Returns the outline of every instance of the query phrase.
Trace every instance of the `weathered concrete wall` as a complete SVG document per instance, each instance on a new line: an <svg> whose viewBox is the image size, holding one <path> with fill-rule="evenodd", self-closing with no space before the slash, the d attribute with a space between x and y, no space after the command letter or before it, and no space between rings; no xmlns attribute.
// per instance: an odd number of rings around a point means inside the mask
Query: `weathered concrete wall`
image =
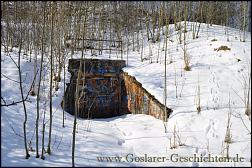
<svg viewBox="0 0 252 168"><path fill-rule="evenodd" d="M162 104L152 95L145 89L143 88L141 83L140 83L133 77L129 75L125 72L124 71L122 75L123 77L124 82L125 80L125 85L127 93L128 101L128 109L131 113L138 114L147 114L159 119L164 120L165 106ZM167 119L172 111L172 110L168 108L166 108L167 112Z"/></svg>
<svg viewBox="0 0 252 168"><path fill-rule="evenodd" d="M116 116L129 113L138 114L145 114L153 116L156 118L164 120L164 105L157 100L148 92L142 86L135 78L129 75L121 70L125 65L125 61L121 60L108 60L86 59L82 71L81 76L81 80L78 86L80 91L79 110L78 116L84 118L90 117L93 118L103 118ZM71 74L70 82L67 86L65 97L65 110L71 114L74 114L75 108L75 96L76 86L78 71L80 63L80 59L69 59L69 66L68 70ZM171 109L167 108L167 118L171 112Z"/></svg>
<svg viewBox="0 0 252 168"><path fill-rule="evenodd" d="M86 117L96 118L100 118L111 117L120 115L128 113L127 106L127 96L123 93L127 93L125 91L124 83L120 77L121 70L125 65L125 61L121 60L104 60L90 59L86 59L82 71L81 76L81 80L79 83L80 97L79 104L79 117L88 118ZM69 66L68 70L71 74L70 82L67 87L66 93L65 104L65 110L71 114L74 114L75 108L75 95L77 79L78 71L80 63L80 59L69 59ZM84 79L84 73L85 71L85 82Z"/></svg>

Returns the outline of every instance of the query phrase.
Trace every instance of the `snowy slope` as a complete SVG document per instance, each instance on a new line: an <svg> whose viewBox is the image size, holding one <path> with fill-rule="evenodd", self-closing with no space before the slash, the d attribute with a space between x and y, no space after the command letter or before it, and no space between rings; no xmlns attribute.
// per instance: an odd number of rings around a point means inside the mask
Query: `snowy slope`
<svg viewBox="0 0 252 168"><path fill-rule="evenodd" d="M242 76L248 72L251 61L251 34L247 33L246 42L240 42L238 30L229 28L230 39L227 43L224 27L214 25L207 29L205 24L201 24L202 28L197 39L193 39L189 30L188 37L188 53L191 57L191 71L184 72L183 54L181 46L177 45L176 33L171 25L171 35L168 47L168 63L171 55L173 63L167 65L167 105L174 110L168 121L168 132L164 133L163 122L150 116L142 115L128 115L107 119L98 119L90 120L78 119L77 126L78 130L76 144L76 166L251 166L251 122L244 113L244 105L240 97L243 97ZM24 160L23 127L24 113L22 104L6 107L1 107L1 166L71 166L71 153L73 117L66 113L65 128L62 127L62 109L60 105L63 94L63 82L61 82L59 90L54 93L53 102L52 156L47 155L45 160L35 159L35 152L30 152L32 158ZM163 103L164 78L164 51L162 51L163 39L160 44L160 53L161 63L149 63L149 59L141 63L139 51L129 52L129 60L128 65L124 70L135 77L147 90ZM156 157L165 157L169 158L174 154L181 156L191 156L195 154L205 156L209 153L214 156L223 156L224 140L227 124L227 116L230 109L232 113L231 120L232 125L231 132L233 141L230 145L229 154L232 158L238 155L245 158L243 162L233 163L221 162L176 162L169 160L162 162L130 162L132 158L124 158L129 154L141 157L145 155ZM20 100L19 84L1 75L1 95L9 103ZM32 148L35 149L35 133L36 97L29 96L29 100L26 104L28 113L27 134L28 142L31 141ZM2 49L1 54L1 73L18 82L18 72L14 64ZM33 62L29 63L26 59L21 59L25 95L33 77ZM170 140L173 136L174 124L181 140L184 145L174 149L170 149ZM195 98L198 80L200 84L201 98L201 113L197 114L195 102ZM96 159L100 156L124 157L120 163L114 160L110 162L100 162ZM42 100L48 99L49 79L48 71L46 73ZM152 45L152 60L155 62L158 54L158 43ZM229 51L213 51L220 46L225 44L232 49ZM46 122L49 118L48 101L45 105L41 103L40 107L46 110ZM148 58L149 50L147 42L145 41L144 56ZM44 110L41 110L39 127L42 131L42 125ZM11 54L12 58L17 61L17 48ZM178 96L176 99L175 76L175 70L176 74ZM47 123L45 141L47 146L48 128ZM107 53L97 58L109 58ZM117 54L111 56L112 59L117 59ZM41 150L41 132L39 141ZM231 104L229 109L229 94ZM215 38L218 41L210 41ZM237 58L242 59L239 63Z"/></svg>

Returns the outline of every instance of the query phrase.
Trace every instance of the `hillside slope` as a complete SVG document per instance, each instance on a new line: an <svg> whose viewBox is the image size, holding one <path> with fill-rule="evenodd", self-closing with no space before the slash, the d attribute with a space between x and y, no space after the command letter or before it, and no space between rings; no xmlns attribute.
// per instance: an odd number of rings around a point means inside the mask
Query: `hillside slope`
<svg viewBox="0 0 252 168"><path fill-rule="evenodd" d="M163 121L142 114L134 115L127 115L106 119L95 119L91 120L79 119L77 123L76 158L76 166L251 166L251 120L246 116L243 100L243 79L251 70L251 34L247 33L246 42L239 42L239 30L229 28L229 43L226 39L224 27L216 25L210 26L208 30L203 23L197 39L192 39L191 32L188 31L187 51L191 58L191 71L184 71L183 52L182 47L177 44L177 37L172 24L168 43L167 80L167 105L174 110L168 120L168 132L164 133ZM62 109L60 105L63 94L63 82L60 82L59 90L54 92L53 107L52 156L47 155L45 160L35 159L35 152L30 152L31 156L28 160L24 159L23 129L24 111L21 103L7 107L1 107L1 166L71 166L71 153L73 117L65 113L65 128L62 127ZM144 54L146 58L142 63L140 60L140 53L136 51L128 53L128 66L123 69L138 80L143 86L162 103L164 102L164 50L162 52L163 38L160 43L151 44L152 52L151 58L153 63L149 63L149 44L145 41ZM4 53L2 48L1 53L1 95L7 103L21 100L18 82L18 71L8 54ZM208 152L213 156L221 157L226 155L225 145L224 141L229 111L231 111L231 128L232 142L229 147L229 157L244 157L243 162L176 162L175 154L181 156L190 157L195 154L199 156L208 156ZM26 102L28 114L27 133L27 139L31 144L32 148L35 149L35 133L36 97L29 96L28 101ZM33 62L28 62L22 54L21 63L25 95L28 91L33 77ZM46 124L45 142L47 146L48 138L49 101L42 101L41 106L39 125L40 132L39 145L41 150L41 134L44 111ZM49 80L49 71L44 71L42 86L42 100L48 100ZM145 157L145 154L154 157L165 157L169 159L159 162L142 162L138 157ZM175 149L170 149L170 143L173 139L174 125L180 138L176 137L177 146L179 141L183 144ZM197 115L196 106L196 90L200 84L201 112ZM17 62L18 52L15 47L9 54ZM116 157L108 161L98 161L97 157L107 157L109 156ZM228 46L231 50L221 51L214 50L223 45ZM106 53L98 59L109 58ZM158 56L158 47L159 51L159 63L155 63ZM117 59L117 55L112 55L110 59ZM118 157L122 157L122 162L117 161ZM177 99L176 94L175 77L177 86ZM188 30L190 29L190 23L188 23ZM76 58L80 56L77 52ZM172 56L172 63L169 62ZM174 156L172 161L170 156ZM67 78L69 82L69 73Z"/></svg>

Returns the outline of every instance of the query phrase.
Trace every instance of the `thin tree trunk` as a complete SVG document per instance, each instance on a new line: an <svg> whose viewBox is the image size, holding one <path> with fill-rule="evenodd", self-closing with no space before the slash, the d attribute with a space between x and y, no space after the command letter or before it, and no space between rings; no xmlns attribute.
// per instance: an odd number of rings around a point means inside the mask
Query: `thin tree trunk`
<svg viewBox="0 0 252 168"><path fill-rule="evenodd" d="M44 140L45 126L44 120L43 118L43 122L42 135L42 150L41 159L44 160L45 159L44 154L45 149L44 148Z"/></svg>
<svg viewBox="0 0 252 168"><path fill-rule="evenodd" d="M226 27L225 28L227 37L227 41L229 41L229 34L228 30L229 22L229 10L228 12L229 8L229 3L227 0L226 5Z"/></svg>
<svg viewBox="0 0 252 168"><path fill-rule="evenodd" d="M38 85L37 102L37 112L36 129L36 151L38 151L38 129L39 113L39 108L40 94L40 90L42 75L43 62L44 52L44 39L45 27L46 11L46 2L44 2L44 6L43 13L44 11L43 22L42 38L41 42L42 40L41 45L42 43L41 50L41 55L40 72L39 81ZM45 127L44 120L43 118L43 123L42 140L42 150L41 159L45 160L44 159L44 131ZM38 156L39 157L38 153L36 157Z"/></svg>
<svg viewBox="0 0 252 168"><path fill-rule="evenodd" d="M143 47L144 49L143 45L144 41L143 31L141 31L142 38L141 49L141 62L143 62Z"/></svg>
<svg viewBox="0 0 252 168"><path fill-rule="evenodd" d="M51 152L51 140L52 124L52 90L53 74L53 37L54 21L53 23L54 19L54 3L56 2L52 2L51 7L51 46L50 63L50 89L49 93L50 101L49 109L50 107L50 112L49 129L49 136L48 143L47 152L50 156Z"/></svg>
<svg viewBox="0 0 252 168"><path fill-rule="evenodd" d="M132 48L133 46L133 51L135 51L135 44L134 46L135 43L135 39L134 41L135 37L134 39L135 35L135 32L133 30L133 44Z"/></svg>
<svg viewBox="0 0 252 168"><path fill-rule="evenodd" d="M86 27L85 27L87 19L87 10L86 8L85 15L85 19L83 24L83 28L82 43L82 53L81 57L80 62L78 73L77 81L76 84L75 101L75 110L74 115L73 132L72 149L72 167L75 167L75 161L74 163L75 156L74 158L75 150L75 145L76 129L77 121L77 117L79 114L79 82L81 77L82 65L84 54L84 42ZM85 78L85 57L84 59L84 80ZM85 83L85 80L82 82ZM85 109L84 106L83 109Z"/></svg>
<svg viewBox="0 0 252 168"><path fill-rule="evenodd" d="M150 39L149 30L149 15L147 11L146 19L146 23L145 21L146 27L147 37L147 41L151 40Z"/></svg>
<svg viewBox="0 0 252 168"><path fill-rule="evenodd" d="M167 76L166 78L167 74L167 70L166 66L167 62L166 64L167 58L167 45L168 37L167 39L168 31L168 19L166 16L166 25L165 40L165 58L164 62L165 66L165 70L164 85L164 103L165 107L164 112L165 110L164 115L164 121L163 119L165 128L165 134L167 131L167 124L166 126L167 122L167 100L166 102L167 98Z"/></svg>
<svg viewBox="0 0 252 168"><path fill-rule="evenodd" d="M179 8L177 9L179 9L178 13L179 13L178 19L179 23L179 44L182 44L182 31L181 18L181 10L182 6L181 8L181 3L179 0L178 4L179 2Z"/></svg>
<svg viewBox="0 0 252 168"><path fill-rule="evenodd" d="M63 84L64 86L63 91L64 89L63 103L63 117L62 115L63 119L62 117L63 121L62 126L65 127L64 124L65 115L64 117L65 102L65 58L64 60L64 66L63 64L64 71Z"/></svg>
<svg viewBox="0 0 252 168"><path fill-rule="evenodd" d="M246 30L246 10L247 4L246 6L246 1L245 1L241 3L243 3L243 13L244 11L243 16L243 42L245 42L245 38L246 36L245 37L246 33L245 30L246 32L245 28Z"/></svg>
<svg viewBox="0 0 252 168"><path fill-rule="evenodd" d="M30 157L27 146L26 131L26 130L27 114L25 102L23 93L22 82L21 69L20 62L22 43L22 29L21 31L21 35L19 44L18 61L18 67L19 79L19 83L20 89L22 100L25 116L25 118L23 124L24 138L24 142L26 154L25 159L28 159Z"/></svg>
<svg viewBox="0 0 252 168"><path fill-rule="evenodd" d="M199 10L200 16L200 20L197 31L196 36L196 38L200 37L198 35L200 28L201 23L203 20L203 15L202 11L204 3L205 2L201 2L201 4L199 1Z"/></svg>

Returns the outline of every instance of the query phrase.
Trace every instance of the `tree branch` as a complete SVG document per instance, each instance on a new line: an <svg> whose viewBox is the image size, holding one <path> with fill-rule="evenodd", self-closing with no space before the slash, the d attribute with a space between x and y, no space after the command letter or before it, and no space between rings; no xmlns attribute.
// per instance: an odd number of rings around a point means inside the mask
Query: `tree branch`
<svg viewBox="0 0 252 168"><path fill-rule="evenodd" d="M13 105L18 105L16 104L21 103L24 101L22 100L18 101L14 102L14 100L12 103L6 104L6 101L3 99L3 97L0 98L4 101L5 104L1 104L1 107L7 106L6 107ZM29 94L34 85L36 77L38 73L38 69L33 79L32 83L28 92L24 100L25 101L27 101Z"/></svg>

